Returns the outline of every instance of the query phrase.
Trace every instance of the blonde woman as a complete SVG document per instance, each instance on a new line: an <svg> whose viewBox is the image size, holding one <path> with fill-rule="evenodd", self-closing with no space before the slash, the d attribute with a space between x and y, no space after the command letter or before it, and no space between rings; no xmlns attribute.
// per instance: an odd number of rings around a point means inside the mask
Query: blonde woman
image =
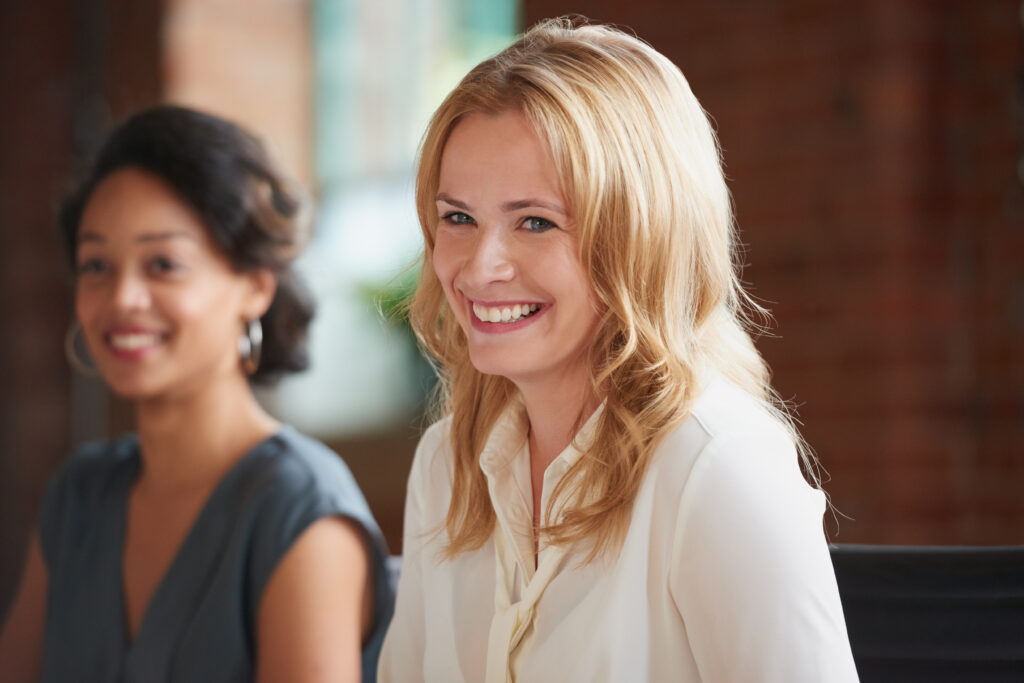
<svg viewBox="0 0 1024 683"><path fill-rule="evenodd" d="M410 307L414 328L442 371L443 417L422 437L410 476L405 518L404 562L395 617L386 638L380 666L381 681L856 681L841 606L822 528L825 496L801 474L800 440L772 398L766 367L745 328L745 297L737 279L730 203L713 130L679 70L648 45L615 29L556 21L540 24L499 55L474 68L436 111L425 137L417 178L417 206L425 242L422 280Z"/></svg>

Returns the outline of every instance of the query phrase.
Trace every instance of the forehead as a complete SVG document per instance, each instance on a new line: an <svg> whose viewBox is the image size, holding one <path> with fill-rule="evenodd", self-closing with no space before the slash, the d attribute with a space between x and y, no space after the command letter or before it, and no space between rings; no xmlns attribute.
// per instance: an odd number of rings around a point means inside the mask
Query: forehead
<svg viewBox="0 0 1024 683"><path fill-rule="evenodd" d="M464 190L496 191L502 194L535 193L561 198L560 182L552 157L526 117L518 111L508 110L497 114L472 113L462 118L454 127L443 149L440 166L440 190L444 192Z"/></svg>
<svg viewBox="0 0 1024 683"><path fill-rule="evenodd" d="M99 241L136 240L163 234L173 234L192 238L206 244L210 239L206 228L196 209L181 198L172 187L156 175L141 169L128 167L114 171L98 183L84 207L79 225L78 234L80 242Z"/></svg>

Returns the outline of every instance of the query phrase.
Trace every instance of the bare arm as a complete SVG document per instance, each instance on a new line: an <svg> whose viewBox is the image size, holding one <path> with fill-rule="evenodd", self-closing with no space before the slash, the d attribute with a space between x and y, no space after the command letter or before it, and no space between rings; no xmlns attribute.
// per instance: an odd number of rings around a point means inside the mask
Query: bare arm
<svg viewBox="0 0 1024 683"><path fill-rule="evenodd" d="M43 642L48 574L42 555L37 535L33 534L29 547L20 585L11 610L0 632L0 668L5 680L14 683L37 681L41 674Z"/></svg>
<svg viewBox="0 0 1024 683"><path fill-rule="evenodd" d="M352 523L333 517L321 519L314 523L298 538L270 577L261 600L258 616L257 679L260 683L291 681L302 683L346 681L359 682L361 673L361 646L363 635L371 619L372 588L368 574L368 556L360 533Z"/></svg>

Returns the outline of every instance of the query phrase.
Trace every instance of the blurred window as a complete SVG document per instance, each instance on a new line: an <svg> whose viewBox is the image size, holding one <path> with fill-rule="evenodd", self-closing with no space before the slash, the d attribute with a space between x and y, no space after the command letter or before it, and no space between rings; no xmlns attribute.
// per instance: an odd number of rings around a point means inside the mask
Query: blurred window
<svg viewBox="0 0 1024 683"><path fill-rule="evenodd" d="M386 322L381 314L414 285L421 240L413 199L415 154L432 111L473 65L508 45L517 29L517 0L317 0L313 3L315 103L315 187L318 207L312 242L298 265L318 299L318 311L310 335L311 371L288 379L261 397L280 418L311 434L327 439L383 431L418 412L432 375L420 358L407 326Z"/></svg>

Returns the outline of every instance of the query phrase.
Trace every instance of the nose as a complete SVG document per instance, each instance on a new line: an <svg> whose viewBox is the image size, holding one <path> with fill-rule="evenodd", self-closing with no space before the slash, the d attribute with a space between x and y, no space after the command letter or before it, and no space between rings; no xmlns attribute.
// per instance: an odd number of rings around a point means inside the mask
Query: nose
<svg viewBox="0 0 1024 683"><path fill-rule="evenodd" d="M481 287L489 284L510 281L515 277L516 271L514 248L509 242L511 238L501 231L479 228L470 246L471 250L464 268L463 275L467 283L475 287Z"/></svg>
<svg viewBox="0 0 1024 683"><path fill-rule="evenodd" d="M113 297L113 303L120 310L140 310L148 308L150 304L150 292L145 280L139 275L130 271L126 271L118 275L114 284Z"/></svg>

